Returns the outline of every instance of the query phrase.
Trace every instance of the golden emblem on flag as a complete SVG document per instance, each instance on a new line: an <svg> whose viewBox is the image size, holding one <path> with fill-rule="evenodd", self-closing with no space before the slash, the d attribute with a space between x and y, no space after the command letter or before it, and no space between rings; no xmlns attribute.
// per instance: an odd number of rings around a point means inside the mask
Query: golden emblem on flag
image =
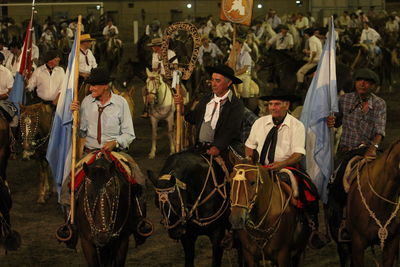
<svg viewBox="0 0 400 267"><path fill-rule="evenodd" d="M234 23L244 24L246 25L250 25L251 21L253 4L253 0L222 0L221 6L220 17L221 20L230 21Z"/></svg>

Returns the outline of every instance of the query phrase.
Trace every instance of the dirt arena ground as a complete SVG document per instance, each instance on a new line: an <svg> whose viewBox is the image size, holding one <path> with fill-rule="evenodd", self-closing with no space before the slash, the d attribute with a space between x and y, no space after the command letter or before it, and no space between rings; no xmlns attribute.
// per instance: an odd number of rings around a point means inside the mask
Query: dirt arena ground
<svg viewBox="0 0 400 267"><path fill-rule="evenodd" d="M17 251L4 256L4 251L0 251L0 266L86 266L79 244L77 252L68 249L55 239L55 231L59 225L63 223L63 217L57 205L56 195L52 196L46 204L40 205L36 203L38 188L38 180L36 176L36 163L18 160L10 160L8 172L9 182L13 199L13 208L11 212L13 227L22 235L22 247ZM184 260L182 246L168 237L167 233L160 224L161 215L155 206L153 199L154 195L150 185L148 196L148 202L149 218L154 222L155 228L154 235L150 237L144 245L136 248L132 237L128 253L127 266L157 266L162 267L183 266ZM151 134L149 120L139 118L135 118L134 123L137 138L134 142L134 150L132 154L144 171L150 169L158 173L169 152L165 134L166 126L159 127L159 138L158 153L156 159L152 160L147 159L147 155L150 149ZM380 94L387 101L388 111L387 136L384 141L384 147L400 137L400 122L399 118L400 110L400 87L396 86L394 93L386 93ZM307 249L303 266L322 266L327 267L339 265L335 245L332 241L328 246L318 251ZM196 266L209 266L211 262L211 251L209 242L206 238L202 238L197 241L196 252ZM237 266L235 262L235 252L224 252L223 266ZM139 89L141 84L137 84L136 101L137 105L136 114L140 115L142 109ZM375 266L369 252L366 260L367 266Z"/></svg>

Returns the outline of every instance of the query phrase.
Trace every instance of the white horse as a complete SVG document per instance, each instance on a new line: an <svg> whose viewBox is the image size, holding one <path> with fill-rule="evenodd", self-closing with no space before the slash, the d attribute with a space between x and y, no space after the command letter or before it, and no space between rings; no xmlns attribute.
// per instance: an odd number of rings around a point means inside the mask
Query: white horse
<svg viewBox="0 0 400 267"><path fill-rule="evenodd" d="M147 105L149 106L149 113L152 126L152 143L151 150L148 157L151 159L155 159L156 148L157 132L158 122L161 120L166 120L168 125L168 136L170 143L170 154L175 153L174 134L174 117L175 107L173 99L173 95L171 90L169 86L164 82L162 76L156 72L152 72L146 69L147 74L146 87L146 93L145 91Z"/></svg>

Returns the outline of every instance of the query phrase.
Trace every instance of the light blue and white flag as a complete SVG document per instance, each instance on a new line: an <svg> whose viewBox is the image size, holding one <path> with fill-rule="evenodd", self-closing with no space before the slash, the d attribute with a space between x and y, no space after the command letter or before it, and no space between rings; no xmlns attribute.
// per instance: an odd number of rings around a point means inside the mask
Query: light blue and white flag
<svg viewBox="0 0 400 267"><path fill-rule="evenodd" d="M69 53L68 65L62 91L61 91L58 102L50 136L46 157L51 168L58 193L60 197L62 183L69 176L71 169L72 141L72 130L73 120L70 108L73 98L74 86L76 77L75 76L75 66L77 63L76 58L77 35L75 32L75 37L71 52Z"/></svg>
<svg viewBox="0 0 400 267"><path fill-rule="evenodd" d="M331 137L331 133L327 126L326 117L333 112L338 112L337 88L336 73L335 52L336 44L333 20L331 17L328 37L325 43L321 57L319 61L316 73L308 90L301 115L300 119L304 124L306 132L306 169L316 186L323 202L327 204L327 186L334 167L333 164L333 140Z"/></svg>

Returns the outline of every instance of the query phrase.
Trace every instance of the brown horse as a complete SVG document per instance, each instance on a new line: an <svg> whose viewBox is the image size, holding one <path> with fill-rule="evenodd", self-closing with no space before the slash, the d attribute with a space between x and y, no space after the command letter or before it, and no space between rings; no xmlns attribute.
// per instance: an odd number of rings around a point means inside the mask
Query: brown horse
<svg viewBox="0 0 400 267"><path fill-rule="evenodd" d="M83 164L83 168L85 173L85 177L77 193L76 220L77 227L81 240L81 244L88 266L124 266L129 244L129 237L133 231L133 227L137 226L137 208L132 198L139 194L138 184L133 185L127 181L126 177L120 172L114 163L105 156L101 155L90 165Z"/></svg>
<svg viewBox="0 0 400 267"><path fill-rule="evenodd" d="M9 124L7 120L2 114L0 111L0 177L1 177L6 180L6 172L8 161L8 159L10 155L10 133Z"/></svg>
<svg viewBox="0 0 400 267"><path fill-rule="evenodd" d="M23 159L28 160L33 156L39 165L38 174L40 183L39 188L39 195L37 201L39 203L44 203L50 194L50 190L49 181L50 171L48 163L45 157L52 123L52 108L48 105L40 103L28 106L21 106L21 112L20 125L22 138L23 156L22 154Z"/></svg>
<svg viewBox="0 0 400 267"><path fill-rule="evenodd" d="M395 266L398 259L398 255L400 236L400 223L398 219L398 215L400 206L400 140L397 140L380 156L375 161L366 163L362 167L359 165L357 171L357 177L349 189L347 203L347 226L351 236L351 251L352 265L360 267L364 266L364 250L368 247L376 244L381 245L383 261L383 266L387 267L391 266Z"/></svg>
<svg viewBox="0 0 400 267"><path fill-rule="evenodd" d="M258 261L268 259L278 266L298 266L300 263L300 259L305 249L310 232L310 230L302 212L291 203L292 196L289 191L283 190L283 186L273 172L261 166L247 162L235 165L231 178L233 177L230 196L231 196L231 210L230 221L232 225L232 229L236 230L239 239L242 245L243 256L247 266L255 266Z"/></svg>

